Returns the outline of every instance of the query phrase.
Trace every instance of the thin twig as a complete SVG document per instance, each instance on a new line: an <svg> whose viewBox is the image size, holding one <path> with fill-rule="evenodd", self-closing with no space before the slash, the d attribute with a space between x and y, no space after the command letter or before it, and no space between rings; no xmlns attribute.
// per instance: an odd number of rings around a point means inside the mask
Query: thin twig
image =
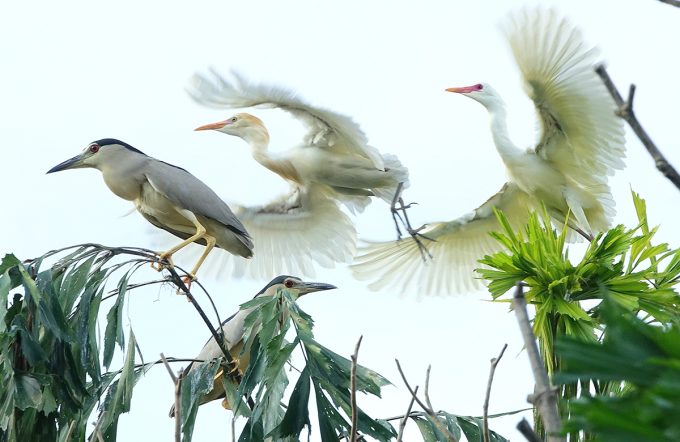
<svg viewBox="0 0 680 442"><path fill-rule="evenodd" d="M530 442L544 442L533 430L531 426L524 417L516 426L517 430Z"/></svg>
<svg viewBox="0 0 680 442"><path fill-rule="evenodd" d="M424 394L427 406L432 410L433 410L433 408L431 402L429 398L429 382L431 367L429 364L426 373L425 387Z"/></svg>
<svg viewBox="0 0 680 442"><path fill-rule="evenodd" d="M363 336L360 337L356 345L354 354L351 357L351 405L352 425L349 442L357 442L357 436L358 410L356 400L356 377L358 353Z"/></svg>
<svg viewBox="0 0 680 442"><path fill-rule="evenodd" d="M235 418L234 414L231 420L231 428L232 442L234 442L236 441L235 436L235 422L236 416Z"/></svg>
<svg viewBox="0 0 680 442"><path fill-rule="evenodd" d="M616 114L625 120L631 127L652 157L658 170L667 178L680 190L680 176L673 166L669 163L650 138L637 119L632 108L635 89L635 84L631 85L630 87L628 100L624 102L620 94L616 88L603 65L599 65L595 69L612 96L618 107ZM677 0L660 0L667 3L676 5L680 4Z"/></svg>
<svg viewBox="0 0 680 442"><path fill-rule="evenodd" d="M549 378L542 361L536 342L536 338L533 332L528 316L522 283L518 281L515 294L512 300L512 305L516 315L530 361L536 384L535 393L527 398L528 402L532 403L538 410L546 429L547 437L547 442L566 442L566 436L558 436L561 430L561 420L557 405L556 391L551 387Z"/></svg>
<svg viewBox="0 0 680 442"><path fill-rule="evenodd" d="M183 371L184 370L180 369L177 376L173 373L163 353L159 354L173 382L174 387L175 391L174 412L175 424L175 442L181 442L181 385L183 377Z"/></svg>
<svg viewBox="0 0 680 442"><path fill-rule="evenodd" d="M181 407L182 385L184 374L183 370L180 369L177 374L177 381L175 387L175 442L181 442L181 430L182 426L181 425L182 419L181 414L182 412Z"/></svg>
<svg viewBox="0 0 680 442"><path fill-rule="evenodd" d="M97 438L99 433L101 424L102 424L107 411L103 411L95 425L94 429L92 434L93 438Z"/></svg>
<svg viewBox="0 0 680 442"><path fill-rule="evenodd" d="M488 411L491 388L492 383L496 367L503 355L508 345L506 343L502 349L498 357L491 360L491 365L484 403L483 408L483 428L484 442L490 442L490 439L488 423Z"/></svg>
<svg viewBox="0 0 680 442"><path fill-rule="evenodd" d="M663 3L664 3L678 7L680 7L680 1L676 0L659 0Z"/></svg>
<svg viewBox="0 0 680 442"><path fill-rule="evenodd" d="M64 438L64 442L68 442L69 438L70 438L73 431L75 427L76 423L75 419L70 425L65 439Z"/></svg>
<svg viewBox="0 0 680 442"><path fill-rule="evenodd" d="M170 367L168 362L163 353L160 353L161 359L170 376L172 379L174 385L176 385L178 380L177 378Z"/></svg>
<svg viewBox="0 0 680 442"><path fill-rule="evenodd" d="M403 433L414 403L415 401L415 396L412 396L411 400L406 413L402 419L401 419L398 432L398 436L396 440L396 442L400 442L402 441ZM414 390L414 394L417 394L419 386L416 386Z"/></svg>
<svg viewBox="0 0 680 442"><path fill-rule="evenodd" d="M445 436L449 442L459 442L449 431L442 423L439 419L436 413L429 407L420 401L408 383L402 370L399 361L395 359L399 372L407 388L415 400L427 414L431 419L437 427Z"/></svg>

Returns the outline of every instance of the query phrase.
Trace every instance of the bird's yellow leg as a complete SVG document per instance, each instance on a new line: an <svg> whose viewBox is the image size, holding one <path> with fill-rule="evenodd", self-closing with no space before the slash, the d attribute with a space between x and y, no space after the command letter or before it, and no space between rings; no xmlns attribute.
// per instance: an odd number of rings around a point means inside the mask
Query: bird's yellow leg
<svg viewBox="0 0 680 442"><path fill-rule="evenodd" d="M193 269L191 270L190 274L194 280L196 279L195 275L200 267L203 263L212 249L213 249L216 243L216 239L208 234L203 236L207 243L206 247L203 253Z"/></svg>
<svg viewBox="0 0 680 442"><path fill-rule="evenodd" d="M174 264L172 263L171 256L175 253L193 242L198 240L205 236L207 230L196 220L192 220L197 229L197 233L174 247L164 252L161 252L159 256L159 265L158 271L162 270L163 266L160 264L164 259L168 259L171 268L174 268Z"/></svg>

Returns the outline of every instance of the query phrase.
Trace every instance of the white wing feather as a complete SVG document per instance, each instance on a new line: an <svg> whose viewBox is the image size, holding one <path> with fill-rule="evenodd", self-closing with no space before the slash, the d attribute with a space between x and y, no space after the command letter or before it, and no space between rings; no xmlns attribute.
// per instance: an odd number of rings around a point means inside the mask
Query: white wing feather
<svg viewBox="0 0 680 442"><path fill-rule="evenodd" d="M356 250L357 235L353 224L347 215L340 210L338 202L329 196L330 191L324 186L314 185L310 187L292 186L289 193L264 206L247 207L230 204L235 213L252 236L255 245L253 258L245 259L216 248L212 251L199 271L199 277L212 277L223 279L230 276L261 280L268 280L282 274L287 274L310 277L315 277L314 263L326 268L333 268L336 262L351 262ZM195 244L191 244L177 253L177 262L193 266L205 248ZM176 243L176 238L164 234L160 248Z"/></svg>
<svg viewBox="0 0 680 442"><path fill-rule="evenodd" d="M206 106L221 108L244 108L248 107L271 108L279 108L288 112L301 121L308 131L303 141L306 145L322 148L327 148L344 146L349 154L357 155L370 159L377 169L384 170L385 166L380 152L367 144L367 137L358 124L349 117L329 110L311 106L300 99L292 92L285 89L273 86L249 84L247 80L235 72L231 71L234 82L228 82L215 71L211 69L214 78L212 80L195 73L189 80L188 92L195 101Z"/></svg>
<svg viewBox="0 0 680 442"><path fill-rule="evenodd" d="M594 64L598 56L597 49L585 47L580 31L572 26L566 19L558 17L554 11L526 10L512 17L505 23L504 30L522 76L524 89L534 102L542 133L535 149L537 154L580 184L586 186L606 183L608 175L624 168L625 146L623 122L615 113L616 105L599 77L594 70Z"/></svg>
<svg viewBox="0 0 680 442"><path fill-rule="evenodd" d="M507 183L501 191L475 210L453 221L429 224L422 234L435 240L435 242L424 241L433 258L424 263L419 249L412 237L400 241L380 242L370 242L368 247L361 248L351 267L355 278L359 280L377 280L369 285L370 289L377 290L387 287L404 295L417 292L419 297L426 296L449 296L478 290L484 288L484 282L475 277L474 269L482 267L477 261L485 256L502 250L501 244L491 237L488 232L502 230L494 212L493 207L504 212L516 230L528 220L528 212L533 200L513 183Z"/></svg>

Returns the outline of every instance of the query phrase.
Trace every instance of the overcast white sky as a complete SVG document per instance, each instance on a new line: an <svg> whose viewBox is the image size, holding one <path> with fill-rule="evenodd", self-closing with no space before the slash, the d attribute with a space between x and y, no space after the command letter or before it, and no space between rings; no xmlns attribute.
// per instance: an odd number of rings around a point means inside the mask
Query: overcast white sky
<svg viewBox="0 0 680 442"><path fill-rule="evenodd" d="M503 186L505 169L492 144L485 109L475 102L444 92L444 88L490 82L509 105L511 135L517 145L529 145L534 139L533 107L520 88L517 69L497 25L504 15L525 5L523 1L340 2L332 3L309 1L267 2L246 1L144 2L123 0L115 2L10 2L0 16L0 108L3 208L0 218L0 251L28 259L55 248L86 242L145 247L152 246L146 221L137 214L122 218L132 205L112 195L96 170L81 170L45 176L50 167L80 152L91 141L106 137L118 138L155 157L188 169L228 201L250 204L264 202L287 188L284 182L255 163L242 140L222 135L192 132L195 127L227 118L231 112L198 107L182 89L190 75L211 65L225 73L233 66L251 78L297 89L305 99L352 116L362 125L374 147L396 155L410 168L412 184L404 199L421 203L410 212L414 223L453 219L477 206ZM315 318L317 339L333 350L349 357L360 334L364 336L359 362L387 376L397 387L386 387L383 401L361 396L358 403L372 416L385 418L405 412L409 398L396 370L393 358L399 358L413 383L422 384L427 365L432 363L431 396L434 407L458 414L481 415L490 358L496 356L504 343L510 345L496 373L490 411L494 413L522 408L533 384L515 319L506 304L488 303L489 294L443 299L400 299L388 293L371 293L343 267L330 271L319 271L316 280L337 285L341 289L305 297L300 305ZM619 89L625 92L632 81L638 85L635 107L638 117L671 162L680 167L677 130L679 9L650 0L631 1L547 1L580 26L588 42L599 46ZM166 287L134 292L126 309L126 323L132 326L147 361L161 353L181 358L196 355L209 334L189 304ZM637 139L627 129L627 169L610 180L618 212L616 223L636 224L630 194L630 185L647 200L650 223L663 225L656 238L680 247L678 191L660 175ZM120 418L119 440L171 440L174 422L166 417L174 394L166 371L158 367L138 383L129 415ZM267 282L236 280L222 283L204 280L225 318ZM304 135L298 123L278 110L248 110L263 119L270 132L273 150L292 146ZM395 233L386 204L376 200L355 222L361 238L391 239ZM213 440L220 431L228 441L229 415L216 402L200 409L195 440ZM491 428L514 440L524 440L514 429L518 416L492 421ZM136 275L139 281L158 276L146 267ZM411 424L407 440L415 440L415 425Z"/></svg>

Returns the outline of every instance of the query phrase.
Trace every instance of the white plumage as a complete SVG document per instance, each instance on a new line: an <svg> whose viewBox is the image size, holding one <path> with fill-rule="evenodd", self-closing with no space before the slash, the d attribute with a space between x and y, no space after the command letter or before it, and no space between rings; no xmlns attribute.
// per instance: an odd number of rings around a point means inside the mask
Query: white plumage
<svg viewBox="0 0 680 442"><path fill-rule="evenodd" d="M326 268L334 268L336 263L350 263L356 251L357 234L353 224L347 215L341 211L336 200L327 195L331 192L325 186L313 185L307 187L292 185L289 193L281 196L263 206L240 206L236 204L229 204L235 214L250 233L255 244L255 254L250 260L235 256L215 249L202 266L203 276L215 278L244 277L257 280L268 279L281 274L298 274L310 277L315 277L314 262ZM190 245L177 257L182 262L190 262L202 252L199 245ZM173 238L165 235L160 239L161 245Z"/></svg>
<svg viewBox="0 0 680 442"><path fill-rule="evenodd" d="M422 233L438 242L428 244L433 257L432 262L424 263L413 239L409 238L401 242L371 243L360 253L352 267L355 277L361 280L378 280L369 286L373 289L388 287L403 292L416 291L421 295L449 295L481 288L482 282L474 279L474 269L481 266L477 261L485 255L501 251L501 245L489 236L487 232L502 230L491 207L507 212L513 228L517 229L527 221L529 209L538 209L543 201L557 228L561 228L570 211L568 240L579 240L577 231L583 236L590 237L609 228L615 214L613 197L607 184L608 176L624 167L625 147L622 121L614 114L615 104L594 71L597 52L584 46L580 32L553 12L538 9L513 16L505 23L504 30L522 75L524 89L534 102L541 132L537 146L529 149L520 149L511 142L507 131L505 103L490 85L483 83L468 87L447 89L478 101L488 109L494 143L507 169L509 180L501 191L473 212L451 222L430 224Z"/></svg>
<svg viewBox="0 0 680 442"><path fill-rule="evenodd" d="M399 183L404 183L404 188L408 187L408 169L401 164L396 156L387 154L383 155L375 148L367 144L367 138L360 126L347 116L307 104L292 92L278 87L248 84L245 79L233 72L234 80L232 84L213 71L214 82L196 74L190 79L189 94L198 102L207 106L222 108L242 108L246 107L277 108L287 111L299 120L308 130L301 143L284 152L276 153L268 150L269 134L261 121L252 115L241 113L221 122L203 126L197 130L211 129L243 138L250 146L253 157L261 164L290 182L306 186L315 183L327 185L338 194L338 199L352 209L362 210L369 202L368 197L375 196L391 203Z"/></svg>

